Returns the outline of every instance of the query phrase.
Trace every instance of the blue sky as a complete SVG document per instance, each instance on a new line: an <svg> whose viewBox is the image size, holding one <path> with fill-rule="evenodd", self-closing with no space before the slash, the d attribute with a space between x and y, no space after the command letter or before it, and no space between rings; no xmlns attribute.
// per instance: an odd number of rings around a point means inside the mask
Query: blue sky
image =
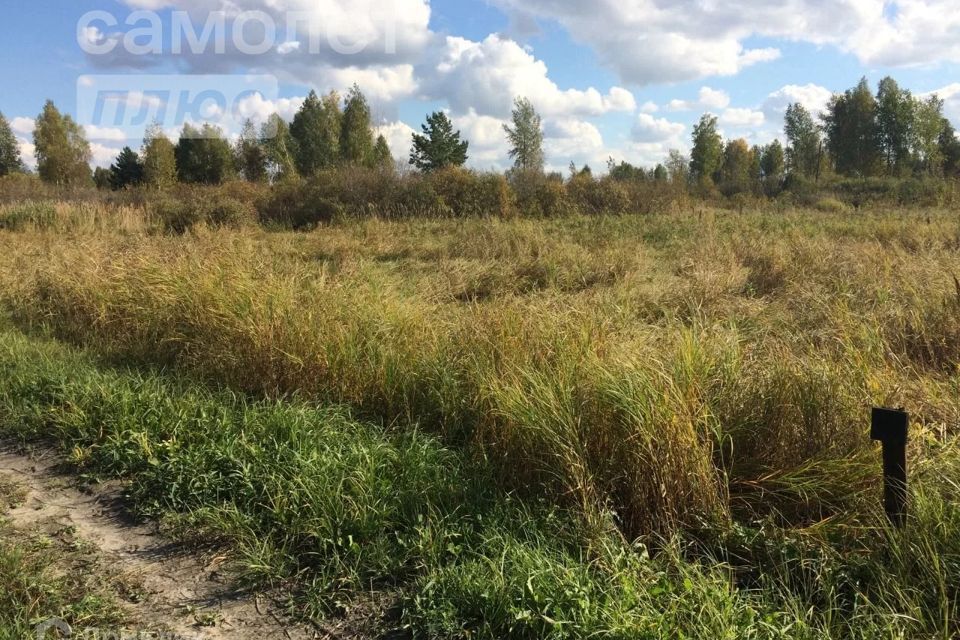
<svg viewBox="0 0 960 640"><path fill-rule="evenodd" d="M816 112L834 91L846 89L864 75L874 83L889 74L918 94L936 92L945 99L947 116L960 126L960 0L792 0L776 4L754 0L595 0L589 3L560 0L49 0L33 3L7 3L0 27L0 75L4 79L0 110L12 121L25 157L30 161L32 121L48 97L81 121L92 141L95 163L108 164L122 145L138 146L143 123L91 115L92 96L120 82L132 103L153 105L136 91L167 86L175 92L208 84L235 101L242 116L262 119L275 110L288 119L309 89L342 91L356 81L369 97L377 123L399 158L408 154L410 134L431 110L446 109L471 144L471 165L480 168L504 168L509 164L501 128L515 96L527 95L543 115L550 167L563 169L572 161L602 169L607 157L652 166L674 148L687 149L692 125L705 110L718 115L724 135L763 144L780 134L785 105L798 100ZM235 135L237 123L215 109L177 118L170 108L162 123L172 136L184 120L213 120ZM175 53L172 40L186 27L200 40L193 51ZM269 79L256 99L238 92L246 75ZM124 38L133 28L142 31L135 43L156 45L150 53L133 52ZM203 27L223 19L224 39L202 40Z"/></svg>

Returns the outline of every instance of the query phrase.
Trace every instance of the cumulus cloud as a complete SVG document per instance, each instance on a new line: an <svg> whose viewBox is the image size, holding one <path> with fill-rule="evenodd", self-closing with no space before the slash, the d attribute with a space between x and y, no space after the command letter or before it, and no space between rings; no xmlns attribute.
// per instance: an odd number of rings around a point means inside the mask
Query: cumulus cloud
<svg viewBox="0 0 960 640"><path fill-rule="evenodd" d="M730 108L723 111L719 117L719 124L735 128L756 128L762 126L766 120L763 112L747 108Z"/></svg>
<svg viewBox="0 0 960 640"><path fill-rule="evenodd" d="M409 157L410 152L412 145L412 137L415 132L413 128L401 121L384 123L377 127L375 131L376 135L383 135L387 141L389 147L393 156L396 160L405 162Z"/></svg>
<svg viewBox="0 0 960 640"><path fill-rule="evenodd" d="M432 99L447 99L454 112L465 113L472 109L482 114L503 117L508 115L515 97L526 96L544 116L595 116L618 111L632 112L637 107L633 93L620 87L613 87L605 94L592 87L585 90L573 89L562 90L549 78L546 64L512 40L493 34L481 42L455 37L447 37L439 64L424 74L430 77L425 80L425 93Z"/></svg>
<svg viewBox="0 0 960 640"><path fill-rule="evenodd" d="M857 56L863 63L894 66L933 63L944 61L960 62L960 8L955 0L839 0L827 3L816 0L789 0L775 4L762 0L733 0L726 2L632 0L628 2L579 3L550 0L494 0L508 11L521 11L541 19L552 19L567 29L576 40L592 47L604 63L617 71L624 81L640 85L691 80L711 76L735 74L748 66L776 59L781 54L776 48L748 48L745 43L757 36L833 46Z"/></svg>
<svg viewBox="0 0 960 640"><path fill-rule="evenodd" d="M128 135L122 130L118 128L102 127L94 125L86 125L83 127L87 139L93 141L106 141L119 142L128 140Z"/></svg>
<svg viewBox="0 0 960 640"><path fill-rule="evenodd" d="M423 59L425 49L437 39L429 27L431 11L427 0L174 0L124 0L131 9L173 9L178 18L165 14L159 30L168 36L161 40L162 52L134 56L121 44L104 54L88 54L89 63L99 68L115 69L144 68L160 64L167 58L175 58L178 65L195 74L233 73L239 68L256 69L258 73L274 74L286 82L329 88L342 88L358 82L367 94L381 100L397 100L414 92L413 65ZM130 29L144 29L150 25L145 21L125 25L125 16L117 15L118 27L95 23L81 27L77 37L83 43L100 46L121 41ZM226 27L206 33L205 29L218 23L222 15ZM174 42L179 43L179 51L174 49Z"/></svg>
<svg viewBox="0 0 960 640"><path fill-rule="evenodd" d="M949 84L936 90L920 95L921 98L925 98L931 95L936 95L944 101L944 115L953 123L956 128L960 128L960 82Z"/></svg>
<svg viewBox="0 0 960 640"><path fill-rule="evenodd" d="M702 110L714 111L726 108L730 103L730 98L728 94L721 90L716 90L706 86L700 88L697 100L685 100L675 99L670 101L667 106L668 111L679 111Z"/></svg>
<svg viewBox="0 0 960 640"><path fill-rule="evenodd" d="M785 113L788 106L793 103L801 103L816 118L825 110L832 95L831 91L821 86L812 83L804 85L787 85L769 94L762 107L764 114L771 120L781 119Z"/></svg>
<svg viewBox="0 0 960 640"><path fill-rule="evenodd" d="M27 117L15 117L10 122L11 129L16 133L24 136L32 134L35 127L35 120Z"/></svg>
<svg viewBox="0 0 960 640"><path fill-rule="evenodd" d="M654 118L651 114L640 113L632 129L632 136L634 140L638 142L655 143L660 143L674 140L683 134L687 127L680 123L672 122L664 118Z"/></svg>

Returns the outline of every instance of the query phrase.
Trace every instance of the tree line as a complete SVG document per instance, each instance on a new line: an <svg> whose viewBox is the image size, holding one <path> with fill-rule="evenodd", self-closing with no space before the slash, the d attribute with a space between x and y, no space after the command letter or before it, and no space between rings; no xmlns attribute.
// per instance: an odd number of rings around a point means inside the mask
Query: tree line
<svg viewBox="0 0 960 640"><path fill-rule="evenodd" d="M960 171L960 141L943 111L943 101L935 96L920 99L888 77L882 80L874 96L865 77L853 88L833 96L819 121L800 103L789 104L785 114L784 145L778 139L764 146L751 146L743 139L723 141L716 116L705 113L694 127L689 159L676 150L652 170L610 160L608 171L615 180L671 180L719 190L725 194L779 190L789 178L818 179L827 174L851 177L956 176ZM311 90L290 123L274 113L259 128L249 119L233 145L216 125L184 125L177 143L168 139L158 125L149 128L139 153L126 146L109 169L90 170L91 151L82 128L48 101L36 121L34 136L37 172L42 180L58 185L90 182L116 189L139 185L164 188L177 182L215 184L237 177L253 182L276 182L340 167L394 168L395 162L383 134L376 137L367 100L356 84L343 99L335 91L322 96ZM408 165L426 173L467 164L469 146L445 112L429 114L419 133L414 133ZM505 132L515 171L542 173L545 161L541 118L528 98L517 98ZM5 118L0 113L0 175L24 170L16 140ZM589 173L591 169L571 167L572 174Z"/></svg>
<svg viewBox="0 0 960 640"><path fill-rule="evenodd" d="M943 112L944 102L935 95L920 99L901 87L893 78L885 77L879 84L877 94L873 93L865 77L854 87L832 97L819 121L800 103L790 104L786 110L784 129L785 147L777 140L765 146L750 146L743 138L724 142L720 134L717 117L706 113L693 129L689 166L690 178L701 186L715 186L727 194L751 190L759 183L775 186L792 177L817 180L827 174L856 178L891 177L898 178L921 177L944 178L960 175L960 142L952 125Z"/></svg>

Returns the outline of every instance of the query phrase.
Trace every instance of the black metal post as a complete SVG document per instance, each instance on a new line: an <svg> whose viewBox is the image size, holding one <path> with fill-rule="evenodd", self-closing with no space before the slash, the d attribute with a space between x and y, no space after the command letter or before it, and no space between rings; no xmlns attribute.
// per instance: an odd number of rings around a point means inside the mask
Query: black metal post
<svg viewBox="0 0 960 640"><path fill-rule="evenodd" d="M882 442L883 452L884 494L884 505L887 516L893 525L899 528L905 525L907 506L907 479L906 446L908 437L909 417L906 411L874 408L872 418L871 439Z"/></svg>

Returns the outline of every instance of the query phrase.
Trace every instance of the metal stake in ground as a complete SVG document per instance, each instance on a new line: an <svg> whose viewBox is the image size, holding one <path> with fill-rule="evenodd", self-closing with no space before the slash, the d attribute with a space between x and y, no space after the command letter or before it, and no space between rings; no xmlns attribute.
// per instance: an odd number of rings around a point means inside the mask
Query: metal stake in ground
<svg viewBox="0 0 960 640"><path fill-rule="evenodd" d="M885 511L892 524L898 528L903 527L906 518L907 484L906 447L908 436L909 415L904 411L878 408L873 408L871 438L883 444L884 500Z"/></svg>

